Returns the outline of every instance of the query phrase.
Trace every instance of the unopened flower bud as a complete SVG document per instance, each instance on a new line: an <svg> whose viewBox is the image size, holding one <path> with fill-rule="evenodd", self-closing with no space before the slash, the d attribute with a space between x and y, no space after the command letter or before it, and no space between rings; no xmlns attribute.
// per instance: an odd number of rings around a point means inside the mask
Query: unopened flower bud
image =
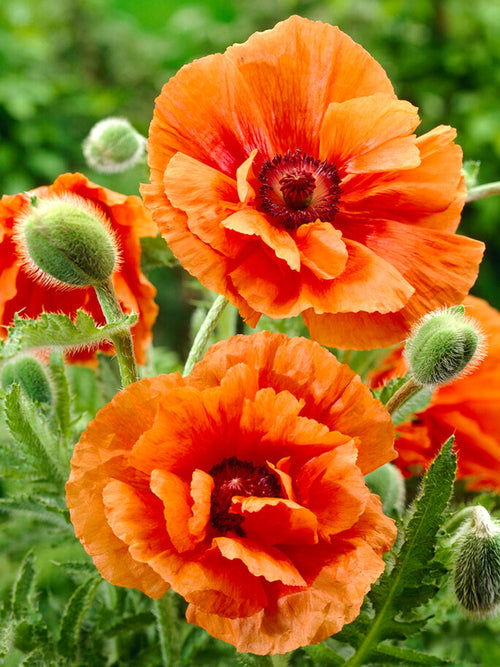
<svg viewBox="0 0 500 667"><path fill-rule="evenodd" d="M376 494L380 497L382 504L384 513L390 516L395 517L402 514L404 509L406 498L406 490L404 480L402 475L398 468L390 463L388 463L365 475L365 482L371 492Z"/></svg>
<svg viewBox="0 0 500 667"><path fill-rule="evenodd" d="M8 390L11 385L15 383L20 385L22 389L25 393L33 402L41 404L52 404L52 393L50 384L42 365L35 358L28 356L23 356L9 361L2 367L1 378L1 383L4 390Z"/></svg>
<svg viewBox="0 0 500 667"><path fill-rule="evenodd" d="M464 306L460 305L428 314L415 325L406 343L405 355L413 377L419 385L431 387L449 382L459 376L467 368L473 368L484 357L482 342L482 336L478 326L473 320L466 318Z"/></svg>
<svg viewBox="0 0 500 667"><path fill-rule="evenodd" d="M113 237L104 214L90 202L78 196L68 194L63 196L36 200L20 220L16 235L20 249L33 273L48 280L53 279L59 283L79 287L101 284L110 277L116 266L117 258Z"/></svg>
<svg viewBox="0 0 500 667"><path fill-rule="evenodd" d="M110 117L99 122L93 127L83 144L83 153L89 166L102 173L116 173L125 171L135 165L145 154L146 139L135 130L126 118Z"/></svg>
<svg viewBox="0 0 500 667"><path fill-rule="evenodd" d="M481 506L473 507L473 518L466 526L456 544L457 552L454 579L455 591L458 601L469 612L486 614L496 611L500 603L500 529L491 519L486 509Z"/></svg>

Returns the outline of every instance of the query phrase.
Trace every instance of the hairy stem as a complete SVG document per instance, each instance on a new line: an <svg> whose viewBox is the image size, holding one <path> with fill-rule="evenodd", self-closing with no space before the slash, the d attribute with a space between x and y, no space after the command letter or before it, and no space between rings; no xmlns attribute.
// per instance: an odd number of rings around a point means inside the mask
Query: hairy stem
<svg viewBox="0 0 500 667"><path fill-rule="evenodd" d="M154 609L157 621L157 627L160 641L160 645L163 667L180 667L181 663L180 652L180 642L175 615L174 596L170 589L162 598L154 601Z"/></svg>
<svg viewBox="0 0 500 667"><path fill-rule="evenodd" d="M400 387L389 400L385 406L387 410L391 415L416 392L422 389L422 385L416 381L413 377L410 377L407 382Z"/></svg>
<svg viewBox="0 0 500 667"><path fill-rule="evenodd" d="M136 362L130 330L125 333L110 337L116 349L122 383L123 387L138 380L138 375ZM117 297L110 277L108 280L95 287L97 296L107 323L114 323L118 322L123 318L124 314Z"/></svg>
<svg viewBox="0 0 500 667"><path fill-rule="evenodd" d="M490 183L477 186L470 189L467 195L466 200L467 203L481 199L491 196L500 194L500 181Z"/></svg>
<svg viewBox="0 0 500 667"><path fill-rule="evenodd" d="M217 296L210 309L196 336L186 362L183 373L184 376L191 374L194 364L201 359L206 349L210 337L216 326L218 321L229 302L221 295Z"/></svg>

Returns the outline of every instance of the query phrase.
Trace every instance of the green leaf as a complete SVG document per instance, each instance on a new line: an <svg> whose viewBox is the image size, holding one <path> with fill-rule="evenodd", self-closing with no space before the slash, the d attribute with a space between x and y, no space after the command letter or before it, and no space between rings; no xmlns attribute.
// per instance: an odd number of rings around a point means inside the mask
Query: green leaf
<svg viewBox="0 0 500 667"><path fill-rule="evenodd" d="M160 234L155 237L144 237L140 238L141 250L141 266L145 272L152 268L162 266L175 266L179 264L166 242Z"/></svg>
<svg viewBox="0 0 500 667"><path fill-rule="evenodd" d="M340 656L330 648L323 644L318 644L316 645L308 646L304 647L304 651L313 659L315 664L327 667L333 667L337 665L342 665L345 663L345 659Z"/></svg>
<svg viewBox="0 0 500 667"><path fill-rule="evenodd" d="M424 665L430 665L434 667L449 664L449 660L444 660L438 657L420 652L412 649L384 644L379 644L376 650L373 651L371 661L383 664Z"/></svg>
<svg viewBox="0 0 500 667"><path fill-rule="evenodd" d="M436 583L443 572L443 565L434 559L436 547L436 535L444 519L444 514L452 492L456 469L456 456L452 451L454 438L450 437L447 441L425 475L421 495L416 500L407 524L403 529L404 540L395 555L395 564L391 570L387 569L369 595L375 614L367 629L365 617L358 626L356 621L350 626L351 644L357 648L356 653L345 663L349 667L358 667L370 661L383 640L391 638L403 638L419 630L426 620L413 616L411 620L400 619L400 614L408 609L414 612L415 608L427 601L436 591ZM334 638L343 640L342 632Z"/></svg>
<svg viewBox="0 0 500 667"><path fill-rule="evenodd" d="M83 618L89 607L93 597L102 581L100 576L93 574L81 585L77 588L71 597L66 607L61 620L57 647L60 654L70 659L74 659L77 652L77 646L83 620Z"/></svg>
<svg viewBox="0 0 500 667"><path fill-rule="evenodd" d="M478 183L479 172L481 163L480 161L470 160L465 160L463 163L463 167L462 169L465 181L468 189L475 187Z"/></svg>
<svg viewBox="0 0 500 667"><path fill-rule="evenodd" d="M131 632L135 632L154 624L156 620L156 618L152 612L142 612L121 619L119 622L115 623L105 630L106 637L111 637Z"/></svg>
<svg viewBox="0 0 500 667"><path fill-rule="evenodd" d="M118 322L98 327L91 316L78 309L74 323L67 315L56 313L43 313L39 319L23 319L16 314L14 318L14 325L8 328L8 338L0 344L0 360L9 358L23 351L34 348L55 347L71 348L96 344L105 340L109 340L113 337L125 333L137 320L137 314L126 315Z"/></svg>
<svg viewBox="0 0 500 667"><path fill-rule="evenodd" d="M19 454L24 460L32 472L37 473L40 477L53 482L59 487L64 484L69 474L69 461L67 456L63 453L53 435L34 406L23 394L19 385L13 385L5 400L6 423L12 436L15 440L19 450Z"/></svg>
<svg viewBox="0 0 500 667"><path fill-rule="evenodd" d="M58 526L67 528L72 531L72 529L68 510L62 506L53 498L40 496L36 495L24 495L13 497L0 498L0 512L8 513L13 512L17 512L34 517L38 520L41 520Z"/></svg>
<svg viewBox="0 0 500 667"><path fill-rule="evenodd" d="M34 556L31 550L25 556L22 562L13 586L11 605L14 620L22 620L28 613L32 613L34 609L31 598L33 590L35 573L34 570Z"/></svg>
<svg viewBox="0 0 500 667"><path fill-rule="evenodd" d="M16 621L12 617L12 615L6 615L1 618L0 625L0 657L7 655L11 649L11 645L15 630L16 625Z"/></svg>
<svg viewBox="0 0 500 667"><path fill-rule="evenodd" d="M385 405L394 394L404 385L408 378L408 373L406 376L389 380L385 385L376 389L372 389L372 392L375 398L382 402Z"/></svg>
<svg viewBox="0 0 500 667"><path fill-rule="evenodd" d="M65 370L62 354L55 350L51 355L50 360L50 369L52 384L54 389L55 413L61 434L66 439L70 439L71 423L70 398L69 385Z"/></svg>

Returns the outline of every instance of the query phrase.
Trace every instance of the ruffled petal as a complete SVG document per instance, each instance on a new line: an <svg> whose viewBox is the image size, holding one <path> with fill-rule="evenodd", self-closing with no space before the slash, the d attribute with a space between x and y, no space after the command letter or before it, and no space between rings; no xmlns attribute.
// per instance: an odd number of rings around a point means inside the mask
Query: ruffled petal
<svg viewBox="0 0 500 667"><path fill-rule="evenodd" d="M251 497L233 497L231 512L241 514L245 519L243 525L246 534L249 538L266 545L287 544L314 544L318 541L316 516L311 511L297 503L290 500L278 498L261 498L250 496Z"/></svg>
<svg viewBox="0 0 500 667"><path fill-rule="evenodd" d="M339 533L352 527L358 520L365 508L370 493L364 482L364 479L356 463L358 453L354 443L341 446L330 452L325 453L307 462L301 469L296 478L296 489L298 501L313 512L318 517L318 530L320 537L326 541L331 541Z"/></svg>
<svg viewBox="0 0 500 667"><path fill-rule="evenodd" d="M224 558L231 560L237 559L242 561L253 575L263 577L268 581L279 581L288 586L305 586L306 582L292 563L280 550L267 545L266 546L248 539L232 537L216 537L213 541L217 546Z"/></svg>
<svg viewBox="0 0 500 667"><path fill-rule="evenodd" d="M416 108L408 102L395 99L390 95L378 93L369 97L355 98L339 103L333 103L328 107L322 124L320 152L321 157L335 164L340 173L365 173L414 168L420 165L420 154L415 142L416 137L411 135L420 122Z"/></svg>

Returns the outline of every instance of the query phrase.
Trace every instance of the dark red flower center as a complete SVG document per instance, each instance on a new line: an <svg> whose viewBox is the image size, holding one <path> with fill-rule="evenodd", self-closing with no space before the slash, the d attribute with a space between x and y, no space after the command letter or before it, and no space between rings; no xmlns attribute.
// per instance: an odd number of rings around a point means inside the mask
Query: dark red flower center
<svg viewBox="0 0 500 667"><path fill-rule="evenodd" d="M241 515L230 513L231 501L234 496L284 497L279 476L265 465L256 467L251 462L239 460L235 457L223 459L221 463L213 466L209 473L214 480L215 485L211 495L211 502L210 523L217 531L224 534L231 531L242 537L246 535L241 526L244 519Z"/></svg>
<svg viewBox="0 0 500 667"><path fill-rule="evenodd" d="M278 153L271 161L264 160L258 177L262 184L258 194L258 208L290 231L305 223L312 222L318 219L324 222L332 222L338 210L337 203L341 194L340 181L336 167L326 161L321 162L297 149L292 154L290 150L283 156Z"/></svg>

